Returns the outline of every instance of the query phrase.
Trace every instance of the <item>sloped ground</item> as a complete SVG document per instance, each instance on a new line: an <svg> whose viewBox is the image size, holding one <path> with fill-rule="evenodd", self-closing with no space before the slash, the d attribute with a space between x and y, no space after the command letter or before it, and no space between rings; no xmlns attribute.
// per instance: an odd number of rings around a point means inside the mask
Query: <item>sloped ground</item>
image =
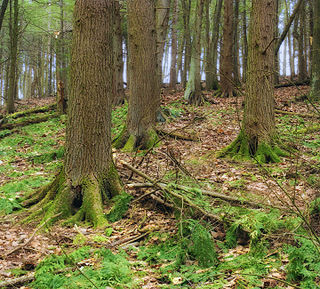
<svg viewBox="0 0 320 289"><path fill-rule="evenodd" d="M248 200L271 207L282 207L276 218L284 220L290 211L295 211L293 204L303 211L307 209L311 201L319 195L319 183L320 139L318 131L311 134L300 134L300 130L320 122L315 118L280 113L276 115L278 130L286 146L294 146L297 150L279 164L268 164L261 167L253 162L241 163L230 160L215 158L215 152L228 144L237 136L242 118L242 98L217 99L201 107L192 107L181 104L182 93L164 92L162 102L172 112L167 122L159 125L159 129L191 137L197 141L188 141L165 136L152 152L131 154L115 151L114 155L116 164L128 191L134 198L124 218L112 224L108 231L99 231L83 226L69 228L56 226L38 233L29 241L36 229L36 224L23 225L17 224L19 217L9 214L0 222L0 280L10 279L33 270L49 254L64 255L87 244L92 249L109 248L117 254L122 246L129 262L131 281L110 277L108 284L113 288L273 288L295 288L286 281L288 274L288 251L282 250L285 243L295 243L291 232L285 230L268 234L267 252L261 257L252 256L252 244L245 238L228 247L224 245L226 230L213 222L209 230L216 243L220 265L202 269L191 253L186 255L185 266L170 268L178 255L183 236L179 239L182 218L169 207L158 202L151 196L163 197L162 193L151 188L132 188L129 184L145 181L122 166L121 159L158 181L185 185L221 193L244 200ZM19 206L17 198L49 182L60 165L61 159L59 152L63 144L64 126L64 117L59 117L42 124L35 124L21 129L16 133L0 140L0 192L3 196L0 203L0 211L7 214ZM306 102L295 102L294 98L308 92L308 87L276 89L276 108L302 115L314 114L314 108ZM210 201L212 212L223 215L223 209L244 221L244 214L232 211L232 207L215 199ZM76 262L78 268L104 269L98 257L91 252L84 260ZM53 278L52 288L96 288L79 279L78 285L58 286L59 282ZM125 118L122 110L117 109L114 117L115 133ZM19 104L24 109L38 104L38 99ZM72 273L60 274L74 278L78 271L74 268ZM40 105L50 103L55 99L44 99ZM179 212L188 219L187 213L182 207ZM49 288L48 284L39 286L33 288ZM290 282L299 286L299 280ZM140 196L144 196L141 200L133 201ZM164 252L173 252L163 257ZM221 207L219 211L214 211L216 207ZM119 274L123 268L117 268ZM92 281L97 277L92 275ZM253 218L260 217L253 214Z"/></svg>

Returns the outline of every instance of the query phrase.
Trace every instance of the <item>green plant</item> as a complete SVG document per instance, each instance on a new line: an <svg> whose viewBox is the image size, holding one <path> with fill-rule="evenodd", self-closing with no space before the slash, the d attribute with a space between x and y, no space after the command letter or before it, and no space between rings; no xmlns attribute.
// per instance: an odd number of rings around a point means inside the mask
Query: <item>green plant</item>
<svg viewBox="0 0 320 289"><path fill-rule="evenodd" d="M303 281L301 282L309 287L301 287L304 288L320 288L315 285L311 285L315 280L316 277L319 277L320 267L320 259L319 248L316 248L316 245L310 240L303 237L296 237L297 246L288 246L289 262L287 269L287 277L289 281Z"/></svg>
<svg viewBox="0 0 320 289"><path fill-rule="evenodd" d="M114 205L111 210L107 216L107 218L110 222L114 222L120 220L127 211L129 207L129 204L132 198L132 196L124 192L114 198Z"/></svg>

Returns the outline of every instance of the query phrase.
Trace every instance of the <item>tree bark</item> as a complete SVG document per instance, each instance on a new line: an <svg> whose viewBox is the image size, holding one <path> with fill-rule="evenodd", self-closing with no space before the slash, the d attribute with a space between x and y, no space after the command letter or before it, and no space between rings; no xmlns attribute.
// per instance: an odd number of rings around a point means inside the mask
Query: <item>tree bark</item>
<svg viewBox="0 0 320 289"><path fill-rule="evenodd" d="M70 92L66 138L66 149L64 167L53 182L40 190L25 203L29 205L36 203L30 210L31 215L25 220L31 220L45 212L45 220L60 212L59 218L69 218L70 222L86 220L90 222L96 227L107 225L103 210L102 201L107 199L119 193L122 188L112 159L111 144L111 114L113 70L113 16L114 2L109 0L77 0L74 9L73 34L71 64L71 88Z"/></svg>
<svg viewBox="0 0 320 289"><path fill-rule="evenodd" d="M177 70L176 66L177 62L177 36L177 32L178 14L179 4L178 0L174 0L173 3L173 13L172 26L171 33L172 37L171 50L171 55L170 76L170 81L169 86L171 89L175 89L177 82Z"/></svg>
<svg viewBox="0 0 320 289"><path fill-rule="evenodd" d="M242 40L242 50L243 68L242 81L245 82L246 82L247 63L248 50L247 31L247 17L246 0L243 0L242 22L242 33L243 31Z"/></svg>
<svg viewBox="0 0 320 289"><path fill-rule="evenodd" d="M194 104L199 105L203 102L201 90L201 79L200 70L201 48L201 33L202 19L204 4L204 0L197 0L196 12L195 25L193 37L192 48L192 54L189 75L189 77L184 95L184 97L188 102L190 104Z"/></svg>
<svg viewBox="0 0 320 289"><path fill-rule="evenodd" d="M312 79L310 96L314 99L319 100L320 98L320 2L318 1L313 1L313 28L312 49Z"/></svg>
<svg viewBox="0 0 320 289"><path fill-rule="evenodd" d="M156 113L160 104L160 87L159 78L157 73L158 69L157 56L156 58L157 49L156 42L157 36L155 32L156 25L155 20L155 0L128 0L127 4L128 14L128 35L129 57L130 82L129 103L126 126L114 144L116 148L122 148L127 151L132 151L138 148L142 149L146 149L152 146L157 140L157 135L154 129L156 118Z"/></svg>
<svg viewBox="0 0 320 289"><path fill-rule="evenodd" d="M122 38L122 27L121 25L122 21L120 11L120 4L119 0L116 0L115 3L114 29L115 30L114 35L114 91L114 95L113 104L118 105L124 103L125 97L124 85L123 80L123 50L122 43L123 45Z"/></svg>
<svg viewBox="0 0 320 289"><path fill-rule="evenodd" d="M239 37L238 33L239 15L239 0L234 0L234 7L233 28L233 62L234 80L234 84L238 86L239 84L240 86L240 75L239 56Z"/></svg>
<svg viewBox="0 0 320 289"><path fill-rule="evenodd" d="M220 73L221 97L231 97L235 95L234 87L233 66L233 33L232 29L233 13L233 0L224 0L224 13L223 36L223 42L221 52L221 64Z"/></svg>
<svg viewBox="0 0 320 289"><path fill-rule="evenodd" d="M184 63L182 77L181 82L184 89L186 87L187 79L187 74L189 70L191 58L191 41L190 22L191 2L191 0L183 0L181 1L182 5L183 16L184 30L185 44Z"/></svg>
<svg viewBox="0 0 320 289"><path fill-rule="evenodd" d="M272 41L274 37L275 5L275 0L252 0L252 10L249 31L248 64L246 92L244 116L240 133L236 140L230 145L220 152L220 156L231 156L235 158L246 159L253 158L259 162L279 162L279 155L283 155L283 152L275 146L275 129L274 106L273 94L274 42Z"/></svg>
<svg viewBox="0 0 320 289"><path fill-rule="evenodd" d="M171 0L153 0L157 2L155 3L156 7L156 16L155 14L156 20L157 42L157 48L158 72L159 82L161 86L162 84L162 63L164 50L167 34L169 17L170 7Z"/></svg>
<svg viewBox="0 0 320 289"><path fill-rule="evenodd" d="M7 113L13 113L15 109L14 105L14 101L17 95L17 75L16 71L17 71L18 36L18 31L19 11L18 0L14 0L13 15L13 20L10 16L11 20L10 27L10 59L9 82L9 86L6 107ZM10 5L10 9L11 11L11 7Z"/></svg>
<svg viewBox="0 0 320 289"><path fill-rule="evenodd" d="M9 1L10 0L3 0L1 7L0 14L0 32L1 30L4 17Z"/></svg>

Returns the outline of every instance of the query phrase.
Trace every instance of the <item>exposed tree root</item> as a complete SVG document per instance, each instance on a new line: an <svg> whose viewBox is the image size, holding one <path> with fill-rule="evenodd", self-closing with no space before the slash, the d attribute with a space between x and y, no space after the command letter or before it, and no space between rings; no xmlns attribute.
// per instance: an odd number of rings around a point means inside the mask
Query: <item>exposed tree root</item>
<svg viewBox="0 0 320 289"><path fill-rule="evenodd" d="M237 138L228 146L218 152L217 155L218 158L226 157L230 157L237 160L250 160L254 159L260 163L275 163L280 162L280 157L287 156L287 153L281 150L278 146L266 143L267 142L259 142L257 138L250 141L248 139L241 131Z"/></svg>
<svg viewBox="0 0 320 289"><path fill-rule="evenodd" d="M103 200L109 199L115 195L122 189L118 178L113 175L114 167L112 167L108 173L103 177L98 177L91 175L84 177L80 184L75 187L71 186L66 179L63 168L53 181L48 185L39 190L34 195L29 195L23 203L26 207L30 207L25 213L28 215L23 219L23 223L41 219L45 221L50 219L50 223L61 219L65 219L67 223L75 223L85 221L91 223L95 227L103 227L108 224L103 211Z"/></svg>
<svg viewBox="0 0 320 289"><path fill-rule="evenodd" d="M229 91L225 90L225 91L220 88L221 89L219 89L214 93L214 97L219 97L224 98L233 97L237 96L237 94L235 90L231 90Z"/></svg>
<svg viewBox="0 0 320 289"><path fill-rule="evenodd" d="M134 134L130 134L127 129L126 127L125 127L118 137L113 141L113 146L118 149L122 149L123 151L130 152L136 151L137 149L146 150L151 148L157 143L159 139L156 130L152 128L145 132L140 136L135 136Z"/></svg>

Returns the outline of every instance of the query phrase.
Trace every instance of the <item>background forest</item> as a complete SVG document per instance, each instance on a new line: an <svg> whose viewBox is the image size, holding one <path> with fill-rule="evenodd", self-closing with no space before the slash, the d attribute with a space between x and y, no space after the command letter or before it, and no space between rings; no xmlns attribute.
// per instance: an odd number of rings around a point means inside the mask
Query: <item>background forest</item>
<svg viewBox="0 0 320 289"><path fill-rule="evenodd" d="M317 0L128 0L2 0L0 10L0 288L320 288L320 138L319 134L320 64L320 4Z"/></svg>

